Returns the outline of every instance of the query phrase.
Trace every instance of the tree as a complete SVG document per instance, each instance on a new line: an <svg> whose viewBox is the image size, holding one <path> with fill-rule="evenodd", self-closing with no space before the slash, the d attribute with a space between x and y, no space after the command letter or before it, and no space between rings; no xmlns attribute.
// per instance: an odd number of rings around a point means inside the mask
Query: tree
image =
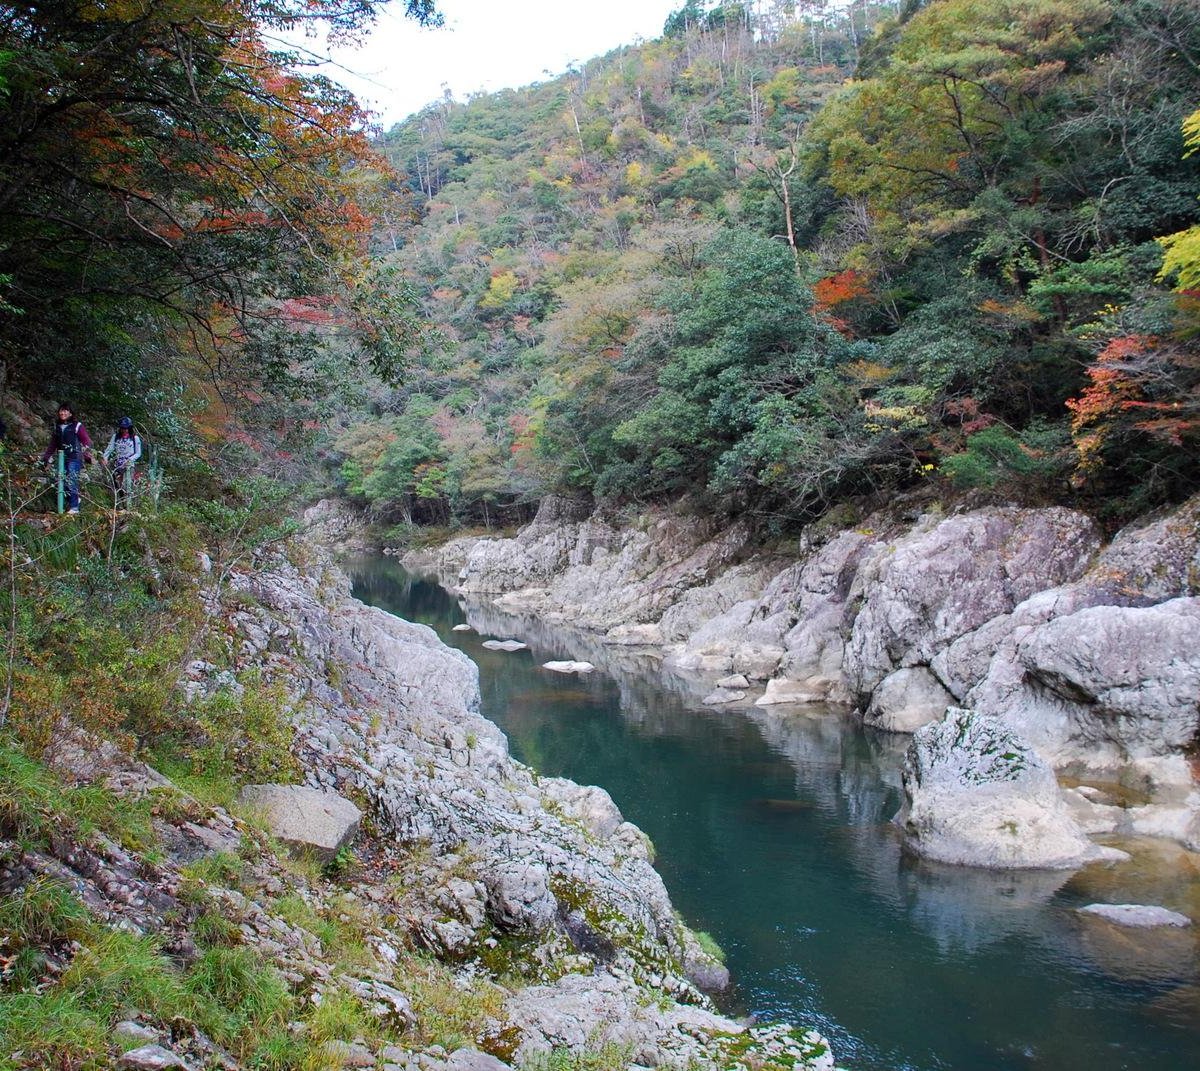
<svg viewBox="0 0 1200 1071"><path fill-rule="evenodd" d="M1187 229L1159 239L1164 251L1163 265L1160 274L1160 279L1174 278L1178 289L1183 291L1200 289L1200 223ZM1183 132L1188 150L1185 156L1190 156L1200 151L1200 109L1189 115L1183 124Z"/></svg>
<svg viewBox="0 0 1200 1071"><path fill-rule="evenodd" d="M216 6L203 0L121 0L104 6L69 0L17 1L0 14L0 47L9 91L0 102L0 273L11 278L8 298L22 313L0 319L0 349L27 384L144 398L185 361L197 362L218 384L263 390L315 341L309 324L286 338L287 299L348 293L362 268L374 204L390 195L390 179L372 154L364 116L350 95L326 79L299 71L295 56L269 50L260 28L315 24L343 37L359 32L375 16L374 0L241 0ZM406 0L406 13L426 23L439 19L431 0ZM348 304L343 322L354 324Z"/></svg>

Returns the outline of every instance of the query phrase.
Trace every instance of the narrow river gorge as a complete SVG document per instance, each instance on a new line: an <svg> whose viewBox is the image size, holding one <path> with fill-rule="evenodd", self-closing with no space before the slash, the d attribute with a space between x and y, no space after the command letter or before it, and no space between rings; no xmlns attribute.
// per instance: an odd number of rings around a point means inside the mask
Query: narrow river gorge
<svg viewBox="0 0 1200 1071"><path fill-rule="evenodd" d="M479 664L483 714L507 733L514 756L541 772L602 786L657 846L657 866L677 907L694 927L711 933L726 952L735 987L721 1002L731 1011L812 1024L830 1038L840 1065L852 1069L1055 1069L1180 1068L1200 1066L1200 981L1195 930L1136 931L1077 915L1075 908L1094 901L1156 903L1197 915L1195 856L1161 841L1121 841L1135 860L1118 868L1097 865L1074 872L998 872L931 865L906 856L891 820L901 801L900 766L907 737L869 731L835 708L705 707L702 683L664 674L653 657L601 645L587 635L459 600L432 581L411 576L390 558L369 556L347 564L359 599L425 625ZM585 658L598 666L593 674L564 676L541 668L543 661ZM489 637L522 639L530 649L508 653L480 646ZM451 631L465 621L473 631Z"/></svg>

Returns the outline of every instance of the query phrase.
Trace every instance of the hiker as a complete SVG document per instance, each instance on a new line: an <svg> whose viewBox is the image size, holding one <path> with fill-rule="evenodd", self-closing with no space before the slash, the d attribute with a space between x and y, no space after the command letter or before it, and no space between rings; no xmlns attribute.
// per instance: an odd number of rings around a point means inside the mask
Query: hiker
<svg viewBox="0 0 1200 1071"><path fill-rule="evenodd" d="M132 418L123 415L119 420L116 428L102 454L103 461L109 466L109 475L112 485L117 509L126 509L132 495L135 466L142 454L142 440L134 431Z"/></svg>
<svg viewBox="0 0 1200 1071"><path fill-rule="evenodd" d="M91 440L83 423L76 420L70 404L62 403L58 409L58 420L53 430L50 442L41 459L43 467L48 466L52 457L60 450L64 455L64 468L66 475L66 488L68 495L68 514L79 514L79 477L84 462L92 463Z"/></svg>

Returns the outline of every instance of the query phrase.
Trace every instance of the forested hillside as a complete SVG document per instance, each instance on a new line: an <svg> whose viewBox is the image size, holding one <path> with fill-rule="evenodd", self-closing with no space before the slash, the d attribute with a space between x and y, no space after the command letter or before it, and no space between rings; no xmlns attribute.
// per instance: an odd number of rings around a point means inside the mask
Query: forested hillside
<svg viewBox="0 0 1200 1071"><path fill-rule="evenodd" d="M511 507L557 489L635 501L701 492L712 507L797 521L845 498L906 488L923 481L1084 505L1118 519L1195 489L1199 383L1197 231L1200 161L1187 154L1199 139L1200 8L1187 0L907 0L901 3L719 5L689 0L654 42L620 50L543 84L460 102L442 100L390 131L381 148L409 177L419 223L393 218L376 234L378 269L417 299L428 323L399 385L374 389L371 416L354 422L338 440L349 490L395 520L485 523L517 517Z"/></svg>

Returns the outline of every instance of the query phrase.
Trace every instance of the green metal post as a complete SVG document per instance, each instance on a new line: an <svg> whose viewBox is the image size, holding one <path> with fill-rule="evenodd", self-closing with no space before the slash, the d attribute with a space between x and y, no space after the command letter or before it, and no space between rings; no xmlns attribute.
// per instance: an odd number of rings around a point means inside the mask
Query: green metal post
<svg viewBox="0 0 1200 1071"><path fill-rule="evenodd" d="M64 512L65 472L65 452L59 449L56 453L57 495L57 510L60 515Z"/></svg>

